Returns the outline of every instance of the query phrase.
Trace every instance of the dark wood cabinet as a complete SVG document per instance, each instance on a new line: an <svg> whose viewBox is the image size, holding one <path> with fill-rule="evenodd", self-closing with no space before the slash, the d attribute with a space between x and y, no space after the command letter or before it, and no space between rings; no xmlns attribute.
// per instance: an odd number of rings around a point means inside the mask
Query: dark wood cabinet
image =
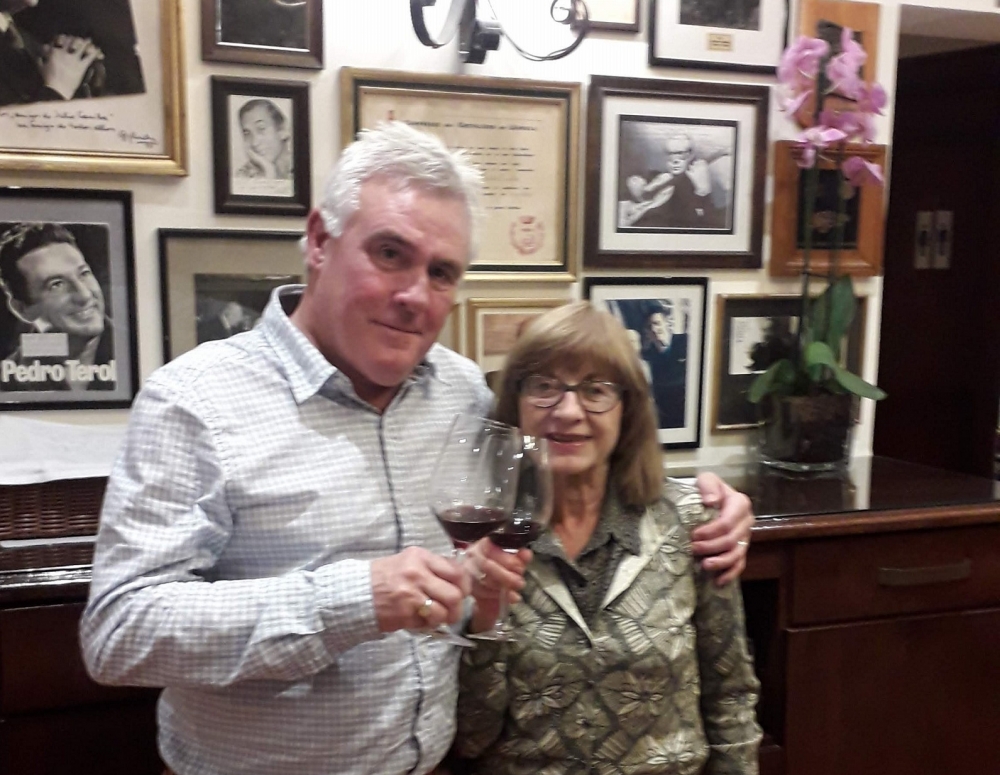
<svg viewBox="0 0 1000 775"><path fill-rule="evenodd" d="M1000 772L1000 749L994 744L1000 716L1000 505L989 482L969 478L969 501L940 505L949 476L935 489L917 467L902 470L918 479L899 478L902 501L872 489L868 509L827 506L824 513L768 516L766 499L757 504L759 518L743 583L748 631L763 692L757 713L766 733L761 755L761 775L944 775ZM926 505L891 506L919 494ZM942 500L963 500L954 494Z"/></svg>

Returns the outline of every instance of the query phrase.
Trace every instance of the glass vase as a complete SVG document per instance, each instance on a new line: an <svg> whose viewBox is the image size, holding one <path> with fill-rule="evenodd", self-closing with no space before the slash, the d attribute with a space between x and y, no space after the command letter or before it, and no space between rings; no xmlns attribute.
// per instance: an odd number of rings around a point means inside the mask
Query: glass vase
<svg viewBox="0 0 1000 775"><path fill-rule="evenodd" d="M848 463L853 422L853 395L823 393L804 396L768 395L759 404L760 418L757 455L761 463L770 467L798 473L825 472L845 469Z"/></svg>

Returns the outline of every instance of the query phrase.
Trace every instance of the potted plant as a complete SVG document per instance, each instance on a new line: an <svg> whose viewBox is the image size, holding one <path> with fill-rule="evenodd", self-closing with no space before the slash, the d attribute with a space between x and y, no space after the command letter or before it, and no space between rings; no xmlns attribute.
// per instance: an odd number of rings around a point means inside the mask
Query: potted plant
<svg viewBox="0 0 1000 775"><path fill-rule="evenodd" d="M866 83L859 75L867 55L846 27L842 32L839 52L832 56L829 43L819 38L801 37L785 50L778 72L782 110L794 118L811 105L807 125L796 139L796 160L804 179L804 198L802 210L803 266L801 277L801 312L795 336L775 337L764 343L774 360L752 383L747 398L759 406L760 424L759 456L765 464L796 471L832 470L847 464L854 396L880 400L886 393L841 366L841 348L858 306L850 275L838 273L837 260L843 241L847 197L860 185L883 185L883 173L879 165L847 153L848 143L870 143L874 138L874 118L886 104L886 93L876 82ZM817 213L819 170L816 160L821 156L834 160L843 177L837 190L835 213ZM834 230L828 271L821 276L811 272L810 259L814 229L820 216ZM811 281L818 278L826 282L819 296L811 296ZM840 98L833 107L831 96Z"/></svg>

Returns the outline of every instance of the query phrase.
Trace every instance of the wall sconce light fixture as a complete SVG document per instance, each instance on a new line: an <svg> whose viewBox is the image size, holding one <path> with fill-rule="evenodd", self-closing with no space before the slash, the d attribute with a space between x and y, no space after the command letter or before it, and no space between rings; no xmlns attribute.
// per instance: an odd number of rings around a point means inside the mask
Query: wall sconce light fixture
<svg viewBox="0 0 1000 775"><path fill-rule="evenodd" d="M463 62L482 65L488 51L497 50L501 37L505 37L520 55L532 61L548 61L565 57L579 46L589 29L587 8L583 0L552 0L549 11L554 22L568 26L576 32L576 38L568 45L544 55L534 54L523 49L503 30L493 6L493 0L485 0L494 19L478 19L477 14L477 0L452 0L441 30L434 36L428 31L424 16L424 8L436 5L437 0L410 0L410 13L414 31L421 43L428 47L439 48L449 43L458 33L459 37L459 52Z"/></svg>

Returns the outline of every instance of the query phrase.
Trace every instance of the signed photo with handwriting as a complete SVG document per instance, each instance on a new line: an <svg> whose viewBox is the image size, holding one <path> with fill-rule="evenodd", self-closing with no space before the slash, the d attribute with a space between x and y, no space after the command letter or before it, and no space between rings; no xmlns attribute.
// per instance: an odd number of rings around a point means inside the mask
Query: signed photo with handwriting
<svg viewBox="0 0 1000 775"><path fill-rule="evenodd" d="M624 115L620 117L619 162L619 192L618 231L633 231L732 232L737 123L733 121L707 121L692 119L638 117Z"/></svg>
<svg viewBox="0 0 1000 775"><path fill-rule="evenodd" d="M60 102L118 95L141 94L146 90L130 0L12 0L0 4L0 105Z"/></svg>
<svg viewBox="0 0 1000 775"><path fill-rule="evenodd" d="M131 198L128 192L103 192L88 202L89 191L3 189L0 207L0 404L5 408L20 408L127 405L136 386L131 267Z"/></svg>

